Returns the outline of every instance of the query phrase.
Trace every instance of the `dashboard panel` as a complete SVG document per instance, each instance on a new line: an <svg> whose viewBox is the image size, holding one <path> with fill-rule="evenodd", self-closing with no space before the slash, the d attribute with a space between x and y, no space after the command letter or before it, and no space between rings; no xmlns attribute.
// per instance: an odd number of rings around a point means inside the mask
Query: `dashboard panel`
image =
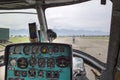
<svg viewBox="0 0 120 80"><path fill-rule="evenodd" d="M5 50L5 59L6 69L5 80L72 80L72 50L71 46L66 44L52 43L23 43L19 44L16 44L8 45Z"/></svg>

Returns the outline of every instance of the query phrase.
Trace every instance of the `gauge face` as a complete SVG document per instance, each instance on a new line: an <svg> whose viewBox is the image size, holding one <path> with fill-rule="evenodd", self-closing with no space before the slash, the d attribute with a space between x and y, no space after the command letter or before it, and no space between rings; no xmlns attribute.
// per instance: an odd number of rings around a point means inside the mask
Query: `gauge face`
<svg viewBox="0 0 120 80"><path fill-rule="evenodd" d="M53 48L52 47L48 47L50 48L48 49L50 54L54 53L53 52Z"/></svg>
<svg viewBox="0 0 120 80"><path fill-rule="evenodd" d="M59 51L59 47L56 46L52 49L54 49L54 53L57 53Z"/></svg>
<svg viewBox="0 0 120 80"><path fill-rule="evenodd" d="M40 50L42 54L43 53L44 54L48 52L48 50L47 46L42 46Z"/></svg>
<svg viewBox="0 0 120 80"><path fill-rule="evenodd" d="M11 59L10 62L10 63L11 66L15 66L16 64L16 60L15 59Z"/></svg>
<svg viewBox="0 0 120 80"><path fill-rule="evenodd" d="M38 71L38 75L41 79L41 77L44 77L44 72L41 70Z"/></svg>
<svg viewBox="0 0 120 80"><path fill-rule="evenodd" d="M59 76L60 76L58 71L54 71L53 77L55 78L59 78Z"/></svg>
<svg viewBox="0 0 120 80"><path fill-rule="evenodd" d="M9 51L10 56L11 55L15 53L13 51Z"/></svg>
<svg viewBox="0 0 120 80"><path fill-rule="evenodd" d="M17 62L18 67L24 69L28 67L28 63L26 58L19 58Z"/></svg>
<svg viewBox="0 0 120 80"><path fill-rule="evenodd" d="M47 67L53 68L54 66L55 68L55 62L53 58L49 58L47 62Z"/></svg>
<svg viewBox="0 0 120 80"><path fill-rule="evenodd" d="M25 46L24 48L24 52L26 55L30 54L30 46Z"/></svg>
<svg viewBox="0 0 120 80"><path fill-rule="evenodd" d="M60 47L60 52L65 52L65 48L64 47Z"/></svg>
<svg viewBox="0 0 120 80"><path fill-rule="evenodd" d="M46 74L47 79L48 78L52 78L52 71L47 71Z"/></svg>
<svg viewBox="0 0 120 80"><path fill-rule="evenodd" d="M30 66L34 67L36 64L36 60L37 59L33 58L31 59L30 60Z"/></svg>
<svg viewBox="0 0 120 80"><path fill-rule="evenodd" d="M21 51L21 47L20 46L16 46L14 49L15 54L19 54Z"/></svg>
<svg viewBox="0 0 120 80"><path fill-rule="evenodd" d="M56 61L57 66L63 68L67 67L69 64L69 59L68 58L64 56L61 56L57 58Z"/></svg>
<svg viewBox="0 0 120 80"><path fill-rule="evenodd" d="M33 68L29 70L29 77L33 78L37 75L36 74L35 68L34 70Z"/></svg>
<svg viewBox="0 0 120 80"><path fill-rule="evenodd" d="M32 51L34 54L37 53L38 49L38 46L36 45L34 46L33 47Z"/></svg>
<svg viewBox="0 0 120 80"><path fill-rule="evenodd" d="M46 62L44 58L40 58L38 61L39 68L40 67L45 67Z"/></svg>
<svg viewBox="0 0 120 80"><path fill-rule="evenodd" d="M20 76L20 71L16 70L14 72L15 77L16 76Z"/></svg>
<svg viewBox="0 0 120 80"><path fill-rule="evenodd" d="M22 76L25 77L27 76L27 71L22 71Z"/></svg>

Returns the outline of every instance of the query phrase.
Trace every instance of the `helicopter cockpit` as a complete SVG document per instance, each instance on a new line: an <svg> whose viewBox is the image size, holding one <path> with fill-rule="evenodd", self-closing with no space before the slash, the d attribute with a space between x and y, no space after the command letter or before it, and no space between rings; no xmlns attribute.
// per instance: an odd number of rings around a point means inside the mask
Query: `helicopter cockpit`
<svg viewBox="0 0 120 80"><path fill-rule="evenodd" d="M71 46L63 44L44 43L43 43L30 43L26 44L19 44L7 46L6 51L6 56L5 58L7 63L6 64L6 80L39 80L66 80L66 79L70 80L72 79L71 74L72 76L72 51Z"/></svg>
<svg viewBox="0 0 120 80"><path fill-rule="evenodd" d="M38 32L35 23L29 24L30 42L32 43L25 43L13 44L6 46L5 51L5 55L4 59L5 63L5 80L45 80L72 80L72 74L73 70L72 65L72 57L73 57L72 53L72 49L71 45L66 44L52 43L52 40L56 38L57 36L55 32L50 29L48 30L45 20L44 10L47 6L45 5L54 4L50 1L28 0L22 1L18 0L18 1L13 0L11 1L7 1L7 0L4 2L5 1L1 1L0 5L4 4L4 6L1 6L1 9L21 9L32 8L36 8L40 24L41 28L41 29L38 34ZM70 2L68 1L66 1L64 2ZM73 3L73 1L69 1L71 2ZM44 8L43 9L43 4L44 6ZM52 2L54 2L53 0ZM42 3L46 3L44 4ZM39 37L38 35L39 33Z"/></svg>
<svg viewBox="0 0 120 80"><path fill-rule="evenodd" d="M99 76L94 70L91 70L95 76L97 80L118 80L120 79L118 75L119 75L119 48L119 36L120 32L118 31L120 28L115 28L111 27L111 31L110 38L107 64L104 63L100 61L92 56L81 51L76 49L73 49L71 44L59 43L53 43L53 40L57 38L57 34L53 30L48 28L45 12L46 9L52 7L70 5L90 1L88 0L0 0L0 10L12 10L31 9L35 9L37 13L27 12L0 12L0 14L18 13L23 14L37 14L38 20L40 25L40 29L38 32L36 23L30 23L28 24L29 28L29 43L22 43L10 44L6 46L5 45L5 50L4 54L5 55L0 57L0 67L5 65L5 76L4 80L87 80L86 78L84 79L80 79L81 74L79 74L81 69L83 71L83 75L86 75L84 67L84 62L89 65L96 69L100 74ZM113 22L113 26L119 24L120 20L118 18L114 18L112 19L117 19L117 23ZM113 12L115 9L115 11L119 9L120 8L116 7L119 3L117 5L117 3L113 1L113 2L116 6L113 8ZM101 0L101 4L105 5L106 4L106 0ZM117 56L114 56L109 53L115 53L115 51ZM119 16L117 12L112 16ZM75 43L75 38L73 35L73 43ZM76 63L76 64L72 61L74 60L78 61ZM114 32L117 31L117 32L118 33L114 34L111 32ZM111 60L112 55L113 57L112 62ZM115 48L116 49L111 48L111 46ZM75 70L75 65L77 65ZM113 42L115 43L113 45L112 41ZM80 65L79 61L80 62L82 63ZM111 75L109 77L108 73L109 74ZM114 75L113 73L114 70Z"/></svg>

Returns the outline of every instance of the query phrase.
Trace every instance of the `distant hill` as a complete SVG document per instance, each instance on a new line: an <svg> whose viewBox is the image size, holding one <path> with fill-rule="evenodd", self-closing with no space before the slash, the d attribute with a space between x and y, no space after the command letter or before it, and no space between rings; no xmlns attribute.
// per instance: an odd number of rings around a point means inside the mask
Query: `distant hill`
<svg viewBox="0 0 120 80"><path fill-rule="evenodd" d="M24 35L28 36L29 35L29 31L27 29L23 29L17 30L11 29L10 31L10 35L15 35L13 36L17 35L21 35L24 36Z"/></svg>
<svg viewBox="0 0 120 80"><path fill-rule="evenodd" d="M92 36L97 35L109 35L109 32L98 31L94 31L80 30L72 30L58 29L54 29L54 30L58 35L63 36L61 35L65 36L69 36L78 35L84 35L91 36L94 35Z"/></svg>
<svg viewBox="0 0 120 80"><path fill-rule="evenodd" d="M59 29L53 29L53 31L57 33L58 36L67 36L80 35L84 35L91 36L94 35L92 36L97 35L109 35L109 32L98 31L94 31L80 30L73 30ZM28 36L29 35L29 31L26 29L15 30L11 29L10 31L10 35L23 35L21 36L25 35Z"/></svg>

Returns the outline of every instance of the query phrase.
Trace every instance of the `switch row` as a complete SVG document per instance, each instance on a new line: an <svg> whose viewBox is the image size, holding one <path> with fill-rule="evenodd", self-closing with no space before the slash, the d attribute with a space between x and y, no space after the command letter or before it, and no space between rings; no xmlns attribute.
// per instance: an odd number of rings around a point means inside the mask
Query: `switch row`
<svg viewBox="0 0 120 80"><path fill-rule="evenodd" d="M35 78L37 74L36 73L35 69L33 68L29 70L28 72L27 71L19 71L19 70L16 70L14 71L14 76L16 76L16 77L20 77L21 75L22 77L27 77L27 74L30 78ZM58 71L42 71L42 70L40 70L38 71L38 76L39 78L44 78L46 74L46 78L59 78L60 75L59 75L59 72ZM14 80L14 79L9 79L9 80ZM21 78L20 80L22 80ZM16 79L15 79L16 80ZM19 80L19 79L18 80Z"/></svg>

